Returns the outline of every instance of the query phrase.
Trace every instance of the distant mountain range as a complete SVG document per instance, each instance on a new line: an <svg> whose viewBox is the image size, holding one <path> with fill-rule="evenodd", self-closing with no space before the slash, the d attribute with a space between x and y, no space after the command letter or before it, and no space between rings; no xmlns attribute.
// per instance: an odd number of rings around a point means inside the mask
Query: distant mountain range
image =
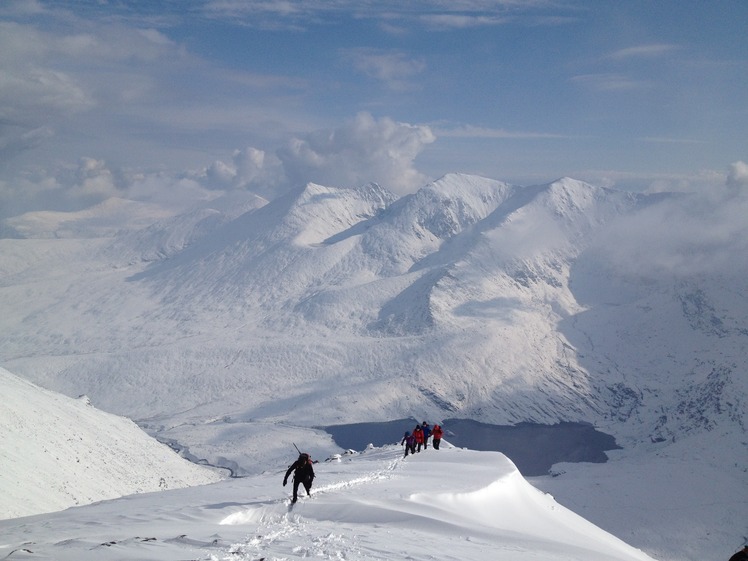
<svg viewBox="0 0 748 561"><path fill-rule="evenodd" d="M86 393L105 409L137 418L187 408L217 400L252 408L287 393L327 404L320 420L319 403L294 405L294 415L325 423L418 416L461 416L494 423L589 421L635 440L668 440L679 433L730 423L743 428L745 383L748 302L743 271L706 270L683 274L674 268L689 255L668 254L645 268L657 232L636 231L648 215L666 214L684 203L683 197L616 192L566 178L543 186L519 187L475 176L449 175L400 200L375 184L349 190L312 184L265 204L255 197L226 209L216 204L111 237L3 241L11 251L2 298L15 313L6 314L0 348L6 367L68 394ZM333 384L336 391L317 396L314 388ZM662 222L659 231L683 226ZM370 399L350 399L363 391Z"/></svg>
<svg viewBox="0 0 748 561"><path fill-rule="evenodd" d="M7 221L2 230L15 236L0 240L1 365L19 376L74 397L85 392L99 408L136 419L152 433L200 451L213 462L257 471L261 465L242 465L243 452L210 449L209 439L239 423L271 423L304 427L405 418L466 418L493 423L585 421L614 436L625 449L660 445L707 432L720 435L719 449L745 445L748 386L748 264L747 201L743 194L638 194L607 189L566 178L545 185L522 187L480 177L452 174L400 199L376 184L341 189L310 184L268 202L250 193L235 193L178 216L162 217L152 208L111 201L101 209L110 222L86 216L28 215Z"/></svg>

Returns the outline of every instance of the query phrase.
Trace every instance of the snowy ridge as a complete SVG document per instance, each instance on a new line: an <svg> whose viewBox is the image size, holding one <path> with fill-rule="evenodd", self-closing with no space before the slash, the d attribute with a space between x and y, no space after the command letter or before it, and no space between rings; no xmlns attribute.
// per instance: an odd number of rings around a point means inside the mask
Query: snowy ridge
<svg viewBox="0 0 748 561"><path fill-rule="evenodd" d="M109 558L135 558L145 561L188 558L192 559L253 561L259 559L360 559L383 560L405 557L418 561L437 558L512 561L527 561L549 556L562 561L648 561L652 558L582 519L527 483L503 454L453 449L446 444L443 450L418 454L403 460L400 446L372 448L361 454L315 464L316 477L311 498L303 497L291 508L288 502L288 488L281 488L282 471L202 487L110 501L42 517L0 521L3 537L0 553L15 551L14 557L25 553L64 561Z"/></svg>

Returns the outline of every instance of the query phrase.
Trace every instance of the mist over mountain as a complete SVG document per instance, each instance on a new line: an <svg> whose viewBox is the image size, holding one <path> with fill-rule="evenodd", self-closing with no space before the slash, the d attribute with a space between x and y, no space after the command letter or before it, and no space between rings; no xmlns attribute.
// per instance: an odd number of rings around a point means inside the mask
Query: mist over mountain
<svg viewBox="0 0 748 561"><path fill-rule="evenodd" d="M545 185L524 187L479 177L453 174L400 199L375 183L348 189L309 184L268 202L249 193L207 202L189 212L152 221L148 226L101 235L50 237L56 226L35 215L13 223L16 239L0 239L3 313L0 346L3 368L66 395L87 394L98 408L134 419L155 436L178 443L212 462L242 473L257 473L285 456L295 438L326 451L336 450L329 437L313 428L324 425L414 417L421 419L467 418L499 424L585 421L616 437L624 458L659 453L690 437L714 460L703 469L712 469L728 456L739 479L746 437L748 310L748 224L748 198L738 190L706 195L641 194L605 189L567 178Z"/></svg>

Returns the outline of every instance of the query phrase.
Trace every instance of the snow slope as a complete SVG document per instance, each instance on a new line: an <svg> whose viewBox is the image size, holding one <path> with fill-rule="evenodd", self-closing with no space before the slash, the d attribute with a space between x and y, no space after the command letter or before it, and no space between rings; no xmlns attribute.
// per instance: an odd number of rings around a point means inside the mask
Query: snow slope
<svg viewBox="0 0 748 561"><path fill-rule="evenodd" d="M53 511L130 494L178 488L215 482L223 478L218 472L196 465L182 458L169 448L150 437L128 419L112 415L95 409L86 397L74 399L40 388L0 368L0 449L2 453L2 469L0 473L0 518L10 518Z"/></svg>
<svg viewBox="0 0 748 561"><path fill-rule="evenodd" d="M188 489L133 496L48 515L0 521L0 555L7 559L38 559L75 560L138 559L142 561L162 561L179 559L224 560L358 559L379 560L406 558L415 560L454 559L525 561L553 558L562 561L645 561L652 559L556 503L552 497L530 486L507 458L498 453L450 449L447 445L440 451L429 450L403 460L400 446L368 450L361 455L339 457L315 465L316 477L311 499L304 497L290 509L287 488L280 487L285 468L259 475Z"/></svg>

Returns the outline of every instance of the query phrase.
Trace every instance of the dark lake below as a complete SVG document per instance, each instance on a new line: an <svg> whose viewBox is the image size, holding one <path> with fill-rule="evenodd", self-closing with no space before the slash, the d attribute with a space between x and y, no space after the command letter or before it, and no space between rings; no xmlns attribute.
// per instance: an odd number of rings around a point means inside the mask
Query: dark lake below
<svg viewBox="0 0 748 561"><path fill-rule="evenodd" d="M584 462L603 463L607 461L606 450L620 449L613 437L596 430L591 424L566 422L550 425L523 423L511 426L491 425L467 419L445 419L441 425L444 431L443 441L455 446L484 451L499 451L511 459L524 476L546 475L553 464L560 462ZM336 443L342 448L361 451L371 444L378 446L395 443L399 444L406 430L412 432L417 423L416 419L401 419L401 420L320 427L331 435ZM435 454L430 442L427 452Z"/></svg>

